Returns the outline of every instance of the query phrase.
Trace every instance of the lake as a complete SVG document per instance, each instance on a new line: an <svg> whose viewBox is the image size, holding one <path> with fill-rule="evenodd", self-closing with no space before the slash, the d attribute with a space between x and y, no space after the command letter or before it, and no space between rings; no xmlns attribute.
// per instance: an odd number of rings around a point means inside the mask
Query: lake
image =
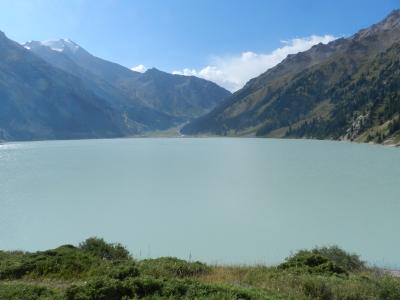
<svg viewBox="0 0 400 300"><path fill-rule="evenodd" d="M112 242L122 242L137 258L172 256L214 263L252 264L257 263L276 264L297 249L336 244L347 250L356 252L371 264L395 268L400 267L400 241L398 234L400 227L400 149L379 146L323 141L225 138L192 139L188 138L134 138L128 139L31 142L0 144L0 249L42 250L69 243L75 244L91 236L98 236Z"/></svg>

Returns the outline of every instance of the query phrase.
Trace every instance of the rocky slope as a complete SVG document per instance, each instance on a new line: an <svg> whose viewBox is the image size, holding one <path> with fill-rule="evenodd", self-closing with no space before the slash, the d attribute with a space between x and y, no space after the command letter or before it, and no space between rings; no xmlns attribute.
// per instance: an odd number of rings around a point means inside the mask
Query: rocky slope
<svg viewBox="0 0 400 300"><path fill-rule="evenodd" d="M128 128L123 122L119 114L103 99L97 96L78 78L50 65L18 44L8 39L4 34L0 32L0 99L1 103L0 118L0 140L64 139L73 138L81 138L108 137L121 136L137 132L137 127Z"/></svg>
<svg viewBox="0 0 400 300"><path fill-rule="evenodd" d="M231 93L213 83L194 77L177 76L156 70L150 70L143 74L135 72L117 64L95 57L74 42L66 40L27 43L22 46L6 37L4 33L0 32L0 141L27 140L124 137L162 130L174 127L211 110Z"/></svg>
<svg viewBox="0 0 400 300"><path fill-rule="evenodd" d="M126 105L144 106L171 117L171 126L180 121L184 121L200 116L216 107L222 100L230 95L228 91L211 82L199 78L175 75L160 71L154 68L143 73L135 72L117 64L99 58L91 54L75 43L69 40L59 40L43 42L32 41L24 44L24 46L51 64L85 80L90 83L97 93L110 99L114 102L118 99L122 98Z"/></svg>
<svg viewBox="0 0 400 300"><path fill-rule="evenodd" d="M279 64L258 77L249 81L242 89L235 93L210 113L193 121L182 129L184 134L211 134L236 136L301 137L327 139L348 139L361 141L394 142L398 141L397 116L400 111L397 104L399 100L396 89L398 77L395 67L397 63L396 53L400 39L400 11L396 10L381 22L359 32L351 37L338 39L326 45L319 44L304 52L289 56ZM387 69L393 70L390 74Z"/></svg>

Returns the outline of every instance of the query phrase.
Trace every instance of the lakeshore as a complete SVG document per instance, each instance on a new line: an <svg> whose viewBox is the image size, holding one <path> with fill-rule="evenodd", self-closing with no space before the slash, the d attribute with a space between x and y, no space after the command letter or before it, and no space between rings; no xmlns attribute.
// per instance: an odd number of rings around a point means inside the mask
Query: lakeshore
<svg viewBox="0 0 400 300"><path fill-rule="evenodd" d="M400 279L379 269L369 267L355 254L349 253L335 246L298 251L276 266L266 266L262 265L246 266L209 265L196 261L186 261L172 257L138 260L128 252L123 245L116 243L109 243L99 238L90 238L77 245L65 245L49 250L32 253L17 251L0 251L0 299L15 300L21 299L28 300L81 300L94 299L98 300L143 299L245 299L249 300L318 299L324 300L335 299L376 299L397 300L400 296Z"/></svg>

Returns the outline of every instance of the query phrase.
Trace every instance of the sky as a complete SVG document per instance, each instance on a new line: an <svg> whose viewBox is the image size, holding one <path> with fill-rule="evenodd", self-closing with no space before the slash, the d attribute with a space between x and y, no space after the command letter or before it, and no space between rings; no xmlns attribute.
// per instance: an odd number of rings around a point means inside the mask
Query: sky
<svg viewBox="0 0 400 300"><path fill-rule="evenodd" d="M93 54L141 72L152 67L171 73L199 76L213 81L232 91L238 90L248 80L280 62L288 54L306 50L313 45L320 42L326 43L338 37L349 36L357 31L381 20L392 10L400 7L400 0L146 0L0 0L0 28L8 37L21 43L30 40L50 40L68 37Z"/></svg>

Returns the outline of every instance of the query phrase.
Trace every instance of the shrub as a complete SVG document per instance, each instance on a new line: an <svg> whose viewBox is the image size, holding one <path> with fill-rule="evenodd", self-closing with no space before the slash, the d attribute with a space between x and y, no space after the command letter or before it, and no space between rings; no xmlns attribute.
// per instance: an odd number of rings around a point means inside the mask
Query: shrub
<svg viewBox="0 0 400 300"><path fill-rule="evenodd" d="M389 276L385 276L379 281L378 285L379 295L379 299L384 300L396 300L400 299L400 283L398 279L393 278Z"/></svg>
<svg viewBox="0 0 400 300"><path fill-rule="evenodd" d="M333 293L330 287L324 282L314 278L315 279L310 279L304 282L303 285L303 291L306 296L312 298L310 299L319 300L330 300L334 299Z"/></svg>
<svg viewBox="0 0 400 300"><path fill-rule="evenodd" d="M107 275L112 278L120 280L123 280L127 278L139 276L139 271L137 267L135 262L125 262L127 263L122 263L110 266Z"/></svg>
<svg viewBox="0 0 400 300"><path fill-rule="evenodd" d="M332 275L332 274L341 275L345 275L351 272L356 272L366 269L365 264L357 255L348 253L336 246L317 248L311 250L300 250L295 254L287 258L285 262L278 266L282 269L295 269L299 271L304 271L310 273L316 273Z"/></svg>
<svg viewBox="0 0 400 300"><path fill-rule="evenodd" d="M16 256L10 255L8 259L3 261L0 270L0 279L18 279L25 276L34 277L48 277L64 279L70 279L84 276L101 265L102 261L98 258L77 248L67 245L51 250L41 251L34 253L26 253L23 255Z"/></svg>
<svg viewBox="0 0 400 300"><path fill-rule="evenodd" d="M82 286L74 286L67 289L66 296L66 300L87 300L91 299L102 300L139 299L241 299L245 300L256 299L269 299L264 293L250 289L246 289L223 286L204 284L188 280L183 280L173 279L169 280L163 279L158 279L150 277L136 277L123 281L113 280L115 279L100 278L93 280Z"/></svg>
<svg viewBox="0 0 400 300"><path fill-rule="evenodd" d="M116 300L120 300L127 296L129 297L132 296L131 290L125 287L122 281L108 278L104 277L90 280L85 285L81 286L73 286L68 288L65 293L65 299L68 300Z"/></svg>
<svg viewBox="0 0 400 300"><path fill-rule="evenodd" d="M155 259L148 259L141 261L139 267L142 274L158 277L176 277L180 278L189 277L200 275L209 272L210 268L206 265L202 263L198 262L187 262L187 261L172 257L163 257Z"/></svg>
<svg viewBox="0 0 400 300"><path fill-rule="evenodd" d="M118 243L112 244L106 242L100 238L93 237L88 239L81 243L80 242L79 248L91 254L103 259L108 260L127 260L131 258L129 251L125 247Z"/></svg>
<svg viewBox="0 0 400 300"><path fill-rule="evenodd" d="M346 270L337 265L331 261L327 258L321 255L306 251L301 251L296 254L286 259L286 261L278 266L279 269L287 269L294 270L300 272L313 273L329 275L334 275L332 274L341 275L347 275Z"/></svg>
<svg viewBox="0 0 400 300"><path fill-rule="evenodd" d="M351 254L341 249L337 246L333 246L327 247L316 248L312 250L313 253L322 255L337 265L349 272L353 272L360 271L366 269L365 262L361 260L359 256L355 254Z"/></svg>
<svg viewBox="0 0 400 300"><path fill-rule="evenodd" d="M62 299L61 296L52 291L48 290L47 288L28 285L20 284L0 284L0 299L9 300L51 300Z"/></svg>

